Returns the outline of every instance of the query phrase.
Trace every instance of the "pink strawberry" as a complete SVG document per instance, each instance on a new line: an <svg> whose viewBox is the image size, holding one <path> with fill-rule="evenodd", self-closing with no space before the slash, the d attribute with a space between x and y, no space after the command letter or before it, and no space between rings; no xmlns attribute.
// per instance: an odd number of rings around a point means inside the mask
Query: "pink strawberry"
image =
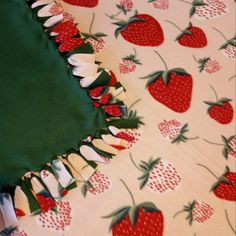
<svg viewBox="0 0 236 236"><path fill-rule="evenodd" d="M87 193L88 192L94 195L98 195L107 191L111 186L111 182L109 178L104 174L98 171L96 171L89 179L87 182L82 185L81 190L82 193L85 197Z"/></svg>
<svg viewBox="0 0 236 236"><path fill-rule="evenodd" d="M224 38L225 42L219 49L219 50L223 50L224 54L228 57L234 59L236 58L236 36L232 37L234 38L228 39L227 39L225 35L219 30L213 27L212 29L214 29L216 31Z"/></svg>
<svg viewBox="0 0 236 236"><path fill-rule="evenodd" d="M181 183L181 179L175 167L169 162L160 158L153 160L151 157L148 162L142 161L141 162L141 163L137 165L130 154L130 158L135 167L142 172L142 175L137 179L140 180L140 189L141 189L145 186L146 186L151 190L155 192L162 193L164 193L175 190L180 184Z"/></svg>
<svg viewBox="0 0 236 236"><path fill-rule="evenodd" d="M217 198L218 196L218 198L230 201L236 201L236 172L231 172L228 166L226 166L225 171L223 174L224 175L219 176L219 177L212 172L209 168L201 164L196 164L208 170L217 180L217 182L212 185L211 192L212 190Z"/></svg>
<svg viewBox="0 0 236 236"><path fill-rule="evenodd" d="M209 219L214 213L214 209L207 203L201 201L197 201L195 200L193 201L188 203L188 205L185 205L181 211L177 212L174 216L174 217L181 213L185 212L188 214L186 218L189 222L189 223L191 226L193 222L203 223Z"/></svg>
<svg viewBox="0 0 236 236"><path fill-rule="evenodd" d="M25 216L25 214L21 209L15 208L15 212L17 217L21 217Z"/></svg>
<svg viewBox="0 0 236 236"><path fill-rule="evenodd" d="M133 7L133 3L132 0L120 0L120 2L121 3L117 4L118 9L122 10L124 13L125 14L128 12L126 11L131 11Z"/></svg>
<svg viewBox="0 0 236 236"><path fill-rule="evenodd" d="M231 136L227 139L225 136L221 135L221 137L223 141L223 143L216 143L209 141L205 139L203 140L211 144L220 146L224 146L223 150L222 151L223 156L224 156L227 160L229 156L235 157L236 159L236 135Z"/></svg>
<svg viewBox="0 0 236 236"><path fill-rule="evenodd" d="M153 203L149 202L145 202L137 204L135 203L134 198L131 192L123 180L121 180L124 185L128 191L132 199L133 205L129 206L122 207L108 215L102 218L108 218L112 217L113 218L109 229L112 230L112 236L125 236L138 235L159 236L163 236L164 222L164 218L162 213Z"/></svg>
<svg viewBox="0 0 236 236"><path fill-rule="evenodd" d="M80 32L76 25L76 24L71 21L65 21L67 22L62 22L60 23L52 29L53 34L54 33L58 33L57 34L55 41L58 43L61 43L67 40L80 33L78 32Z"/></svg>
<svg viewBox="0 0 236 236"><path fill-rule="evenodd" d="M24 230L22 231L14 231L14 232L9 235L11 236L28 236L28 235Z"/></svg>
<svg viewBox="0 0 236 236"><path fill-rule="evenodd" d="M198 69L199 67L199 72L205 71L206 72L209 74L215 73L221 70L221 67L218 61L214 60L213 60L209 57L205 57L201 59L199 59L197 60L195 56L193 56L195 61L199 64Z"/></svg>
<svg viewBox="0 0 236 236"><path fill-rule="evenodd" d="M147 1L152 3L154 8L161 10L168 10L169 6L169 0L151 0Z"/></svg>
<svg viewBox="0 0 236 236"><path fill-rule="evenodd" d="M210 86L212 89L216 97L216 102L208 101L203 101L209 106L207 111L210 117L218 122L218 123L223 124L228 124L232 121L234 112L233 108L229 102L231 101L231 99L225 98L218 99L217 93L216 93L215 89L211 86Z"/></svg>
<svg viewBox="0 0 236 236"><path fill-rule="evenodd" d="M115 30L115 35L117 38L120 33L124 39L131 43L142 46L158 46L163 43L164 39L163 31L161 26L157 20L151 16L147 14L135 14L133 17L129 18L127 22L123 21L120 21L113 23L119 27Z"/></svg>
<svg viewBox="0 0 236 236"><path fill-rule="evenodd" d="M114 105L108 105L104 107L104 111L111 116L117 117L125 115L127 113L127 109L126 106Z"/></svg>
<svg viewBox="0 0 236 236"><path fill-rule="evenodd" d="M98 2L98 0L63 0L63 1L72 5L74 5L84 7L92 8L96 6L97 6Z"/></svg>
<svg viewBox="0 0 236 236"><path fill-rule="evenodd" d="M207 44L207 40L206 36L204 32L201 28L193 26L191 22L189 24L187 28L183 30L179 28L176 24L168 20L165 21L173 25L180 31L181 31L181 34L176 37L176 39L180 45L187 47L196 48L202 48L206 46Z"/></svg>
<svg viewBox="0 0 236 236"><path fill-rule="evenodd" d="M44 228L52 230L52 231L63 232L69 229L72 220L71 213L71 207L69 202L67 201L59 201L57 204L56 210L51 210L45 213L40 213L42 214L38 215L36 219L39 225Z"/></svg>
<svg viewBox="0 0 236 236"><path fill-rule="evenodd" d="M42 212L46 212L56 207L56 203L55 202L49 194L50 193L44 192L38 194L37 193L36 198L40 206Z"/></svg>
<svg viewBox="0 0 236 236"><path fill-rule="evenodd" d="M165 71L161 70L153 73L140 79L148 79L147 86L149 92L153 98L167 107L176 112L182 113L188 110L190 106L192 94L192 76L185 71L184 69L180 68L174 68L169 70L165 62L158 52L155 51L156 54L159 55L165 66Z"/></svg>
<svg viewBox="0 0 236 236"><path fill-rule="evenodd" d="M162 122L158 124L158 127L163 136L168 138L171 142L172 143L186 142L188 140L193 140L199 138L198 136L194 137L187 137L186 138L185 133L189 131L188 128L188 124L183 125L178 121L174 119L174 120L167 121L165 120Z"/></svg>
<svg viewBox="0 0 236 236"><path fill-rule="evenodd" d="M119 65L120 73L127 74L125 73L129 73L135 71L136 67L136 65L140 65L142 64L138 58L137 60L137 56L136 49L134 49L134 54L131 54L122 58L122 62Z"/></svg>
<svg viewBox="0 0 236 236"><path fill-rule="evenodd" d="M179 0L181 1L192 5L192 7L190 10L190 17L194 16L193 15L200 19L209 19L218 17L223 15L228 12L228 8L225 2L221 0L195 0L191 3L184 0Z"/></svg>
<svg viewBox="0 0 236 236"><path fill-rule="evenodd" d="M81 46L84 42L85 41L81 38L71 38L61 43L59 47L59 51L62 52L69 52Z"/></svg>

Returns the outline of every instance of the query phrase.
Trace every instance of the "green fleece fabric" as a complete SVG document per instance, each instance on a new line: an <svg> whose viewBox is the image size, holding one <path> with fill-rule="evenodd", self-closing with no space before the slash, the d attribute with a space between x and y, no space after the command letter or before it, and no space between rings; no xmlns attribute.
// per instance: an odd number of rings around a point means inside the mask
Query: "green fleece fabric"
<svg viewBox="0 0 236 236"><path fill-rule="evenodd" d="M81 140L86 136L105 126L105 114L99 109L94 107L86 92L80 87L78 82L71 74L64 58L59 53L55 45L44 31L42 25L35 17L25 0L0 0L0 21L1 25L0 30L0 95L0 192L4 186L10 184L16 184L17 179L21 177L27 170L40 170L41 166L52 160L55 155L64 153L71 148L76 148Z"/></svg>

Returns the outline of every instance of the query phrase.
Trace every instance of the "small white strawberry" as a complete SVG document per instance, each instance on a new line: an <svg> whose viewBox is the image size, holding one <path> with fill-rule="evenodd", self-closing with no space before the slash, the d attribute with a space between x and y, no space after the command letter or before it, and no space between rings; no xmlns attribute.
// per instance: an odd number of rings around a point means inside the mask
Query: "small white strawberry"
<svg viewBox="0 0 236 236"><path fill-rule="evenodd" d="M139 181L140 179L140 189L141 189L145 186L147 186L151 191L159 193L164 193L172 191L177 189L179 186L181 182L181 178L173 164L168 161L158 158L154 160L151 157L148 162L142 161L137 166L130 153L130 158L135 167L143 173L138 179Z"/></svg>
<svg viewBox="0 0 236 236"><path fill-rule="evenodd" d="M179 0L181 1L192 5L191 9L190 10L190 17L194 16L193 15L197 18L202 20L216 18L225 15L229 10L227 4L222 0L193 0L192 2L188 2L185 0Z"/></svg>
<svg viewBox="0 0 236 236"><path fill-rule="evenodd" d="M147 2L152 2L154 8L161 10L168 10L169 6L169 0L150 0Z"/></svg>
<svg viewBox="0 0 236 236"><path fill-rule="evenodd" d="M177 212L174 216L175 217L179 214L185 212L188 214L186 218L191 226L193 222L203 223L209 219L210 219L213 214L214 214L214 210L209 204L202 201L200 201L194 200L193 202L189 202L187 206L186 204L181 211Z"/></svg>
<svg viewBox="0 0 236 236"><path fill-rule="evenodd" d="M89 180L84 183L81 188L81 191L84 197L86 196L87 192L89 192L94 195L98 195L103 193L109 190L111 186L111 182L109 178L104 174L98 171L96 171L89 179Z"/></svg>
<svg viewBox="0 0 236 236"><path fill-rule="evenodd" d="M127 74L135 71L136 69L136 65L133 61L127 60L121 60L123 61L119 63L119 69L121 74Z"/></svg>
<svg viewBox="0 0 236 236"><path fill-rule="evenodd" d="M213 27L212 29L214 29L216 31L224 38L225 42L225 43L220 46L219 50L222 50L223 54L228 57L234 59L236 59L236 35L232 38L231 39L227 39L225 35L219 30Z"/></svg>
<svg viewBox="0 0 236 236"><path fill-rule="evenodd" d="M51 210L45 213L41 213L40 215L36 216L36 222L42 227L49 230L59 232L63 232L69 230L72 220L72 215L70 203L69 201L58 201L57 204L56 210Z"/></svg>
<svg viewBox="0 0 236 236"><path fill-rule="evenodd" d="M228 159L228 157L235 157L236 159L236 135L233 135L228 138L224 137L226 136L221 135L221 136L223 143L218 143L212 142L206 139L202 139L205 141L211 144L219 146L223 146L222 153L225 158Z"/></svg>
<svg viewBox="0 0 236 236"><path fill-rule="evenodd" d="M11 236L28 236L28 235L24 230L22 231L14 231L14 232L9 235Z"/></svg>
<svg viewBox="0 0 236 236"><path fill-rule="evenodd" d="M136 70L136 65L140 65L142 64L138 58L137 57L137 53L135 47L134 50L134 54L131 54L122 58L122 63L121 61L119 65L120 73L122 74L126 74L132 72Z"/></svg>
<svg viewBox="0 0 236 236"><path fill-rule="evenodd" d="M198 69L199 67L199 72L205 71L206 73L211 74L215 73L221 70L221 67L218 61L214 60L213 60L209 57L205 57L201 59L199 59L197 60L195 56L193 56L195 61L199 64Z"/></svg>
<svg viewBox="0 0 236 236"><path fill-rule="evenodd" d="M160 131L164 138L166 138L172 142L170 143L176 143L185 142L188 140L193 140L199 138L198 136L194 137L186 137L185 134L186 133L189 131L188 128L188 124L183 125L177 120L173 119L168 121L166 120L165 120L159 123L158 126L159 131Z"/></svg>

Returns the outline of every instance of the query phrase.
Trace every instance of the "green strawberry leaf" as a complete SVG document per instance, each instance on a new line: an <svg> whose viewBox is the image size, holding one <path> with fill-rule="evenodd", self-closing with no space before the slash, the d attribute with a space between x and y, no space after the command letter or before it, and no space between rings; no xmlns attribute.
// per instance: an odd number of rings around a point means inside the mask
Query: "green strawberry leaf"
<svg viewBox="0 0 236 236"><path fill-rule="evenodd" d="M226 98L222 97L224 98L222 98L218 101L223 103L225 102L229 102L233 100L232 99Z"/></svg>
<svg viewBox="0 0 236 236"><path fill-rule="evenodd" d="M221 136L221 137L225 145L229 144L228 143L228 141L226 137L222 135Z"/></svg>
<svg viewBox="0 0 236 236"><path fill-rule="evenodd" d="M192 5L197 7L198 6L204 6L208 5L208 4L201 1L195 0L194 0L192 4Z"/></svg>
<svg viewBox="0 0 236 236"><path fill-rule="evenodd" d="M186 29L182 31L182 33L188 35L192 36L192 33L188 30Z"/></svg>
<svg viewBox="0 0 236 236"><path fill-rule="evenodd" d="M96 34L95 32L95 36L100 37L106 37L108 35L106 34L101 32L97 32Z"/></svg>
<svg viewBox="0 0 236 236"><path fill-rule="evenodd" d="M105 216L102 216L102 218L110 218L120 214L121 213L125 211L128 212L130 208L130 206L124 206L126 207L122 207Z"/></svg>
<svg viewBox="0 0 236 236"><path fill-rule="evenodd" d="M219 182L227 184L230 184L230 182L226 177L222 176L221 175L218 179Z"/></svg>
<svg viewBox="0 0 236 236"><path fill-rule="evenodd" d="M235 40L229 40L228 43L229 44L232 46L236 47L236 43Z"/></svg>
<svg viewBox="0 0 236 236"><path fill-rule="evenodd" d="M151 202L142 202L144 203L139 203L141 204L137 205L145 211L148 212L152 212L161 211L155 206L156 205Z"/></svg>
<svg viewBox="0 0 236 236"><path fill-rule="evenodd" d="M142 180L146 178L147 178L148 174L149 173L145 173L136 179L141 180Z"/></svg>
<svg viewBox="0 0 236 236"><path fill-rule="evenodd" d="M132 225L133 227L135 225L137 220L139 207L137 206L132 206L130 209L128 215L129 213L129 217Z"/></svg>
<svg viewBox="0 0 236 236"><path fill-rule="evenodd" d="M208 105L213 106L215 103L211 101L204 101L204 103Z"/></svg>
<svg viewBox="0 0 236 236"><path fill-rule="evenodd" d="M196 11L196 7L194 6L192 7L191 7L189 15L190 18L194 15Z"/></svg>
<svg viewBox="0 0 236 236"><path fill-rule="evenodd" d="M226 160L227 158L228 160L228 149L226 148L225 147L222 151L222 153Z"/></svg>
<svg viewBox="0 0 236 236"><path fill-rule="evenodd" d="M224 49L228 46L228 42L226 43L225 43L222 45L221 46L218 50L220 50Z"/></svg>
<svg viewBox="0 0 236 236"><path fill-rule="evenodd" d="M128 21L128 25L129 24L137 22L145 22L145 20L138 17L130 17Z"/></svg>
<svg viewBox="0 0 236 236"><path fill-rule="evenodd" d="M146 184L147 184L149 177L148 173L146 176L146 177L141 180L140 185L140 189L141 191Z"/></svg>
<svg viewBox="0 0 236 236"><path fill-rule="evenodd" d="M155 72L147 76L139 78L142 79L148 79L148 81L146 85L146 88L150 86L148 85L150 85L158 79L160 79L160 78L164 72L165 71L157 71L159 72Z"/></svg>
<svg viewBox="0 0 236 236"><path fill-rule="evenodd" d="M170 70L178 75L191 75L189 73L182 68L172 68L174 69Z"/></svg>
<svg viewBox="0 0 236 236"><path fill-rule="evenodd" d="M109 230L109 231L112 230L113 226L119 223L124 219L127 214L129 210L128 208L124 210L119 213L113 217L113 218L110 225Z"/></svg>
<svg viewBox="0 0 236 236"><path fill-rule="evenodd" d="M115 31L115 37L117 38L119 35L126 27L122 26L118 27Z"/></svg>
<svg viewBox="0 0 236 236"><path fill-rule="evenodd" d="M81 188L81 192L84 198L85 196L86 198L87 192L87 188L86 184L83 184Z"/></svg>
<svg viewBox="0 0 236 236"><path fill-rule="evenodd" d="M168 84L171 78L171 71L167 70L165 71L164 71L163 75L162 73L163 80L165 84L165 85L169 85Z"/></svg>
<svg viewBox="0 0 236 236"><path fill-rule="evenodd" d="M139 164L139 167L146 172L150 171L149 170L148 166L141 164Z"/></svg>

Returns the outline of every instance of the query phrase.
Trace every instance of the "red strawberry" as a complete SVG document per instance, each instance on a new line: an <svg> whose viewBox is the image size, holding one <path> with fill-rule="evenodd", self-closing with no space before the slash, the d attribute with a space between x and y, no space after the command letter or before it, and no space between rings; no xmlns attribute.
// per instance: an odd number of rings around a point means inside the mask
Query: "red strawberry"
<svg viewBox="0 0 236 236"><path fill-rule="evenodd" d="M76 35L80 32L76 25L76 24L71 21L65 21L67 22L62 22L60 23L52 29L53 34L54 33L55 33L59 34L57 35L55 40L57 43L61 43L71 38Z"/></svg>
<svg viewBox="0 0 236 236"><path fill-rule="evenodd" d="M169 7L169 0L150 0L147 2L152 2L154 8L161 10L167 10Z"/></svg>
<svg viewBox="0 0 236 236"><path fill-rule="evenodd" d="M81 38L72 38L70 39L69 39L61 43L59 47L59 51L62 52L69 52L81 46L84 42L85 41Z"/></svg>
<svg viewBox="0 0 236 236"><path fill-rule="evenodd" d="M137 14L132 17L126 22L125 21L121 21L114 23L115 25L120 26L116 29L115 34L116 38L121 33L122 37L129 42L137 45L144 46L159 46L164 41L164 37L162 28L158 21L154 18L151 16L147 14Z"/></svg>
<svg viewBox="0 0 236 236"><path fill-rule="evenodd" d="M63 232L69 229L72 220L71 213L71 207L69 202L67 201L60 201L57 203L56 210L51 210L45 213L42 213L36 217L36 220L39 225L44 228L49 229L53 231L59 232Z"/></svg>
<svg viewBox="0 0 236 236"><path fill-rule="evenodd" d="M17 217L21 217L26 215L25 214L21 209L15 208L15 212Z"/></svg>
<svg viewBox="0 0 236 236"><path fill-rule="evenodd" d="M224 1L220 0L195 0L191 3L184 0L179 0L192 5L192 7L190 10L190 17L194 16L193 15L200 19L209 19L218 17L224 15L228 10L227 6Z"/></svg>
<svg viewBox="0 0 236 236"><path fill-rule="evenodd" d="M185 71L184 69L180 68L174 68L169 70L165 62L158 52L155 51L159 56L163 62L166 70L164 72L163 70L155 72L147 76L140 78L143 79L149 79L147 84L148 90L152 97L158 101L172 110L180 113L184 112L188 110L190 106L192 94L192 76Z"/></svg>
<svg viewBox="0 0 236 236"><path fill-rule="evenodd" d="M132 206L128 206L122 207L108 215L102 218L108 218L112 217L113 219L110 226L110 230L112 230L112 236L124 236L139 235L158 236L162 236L163 234L164 222L164 218L162 213L153 203L149 202L144 202L139 204L135 204L134 198L131 192L126 185L123 180L121 180L124 185L130 194L133 204Z"/></svg>
<svg viewBox="0 0 236 236"><path fill-rule="evenodd" d="M112 95L110 94L106 94L104 95L100 98L99 103L103 105L107 105L110 101L112 99Z"/></svg>
<svg viewBox="0 0 236 236"><path fill-rule="evenodd" d="M126 106L114 105L108 105L104 107L104 111L108 114L112 116L115 116L116 117L125 115L127 113L127 109Z"/></svg>
<svg viewBox="0 0 236 236"><path fill-rule="evenodd" d="M176 213L174 216L175 217L179 214L183 212L185 212L188 214L186 218L188 220L190 225L192 225L193 222L203 223L209 219L214 213L214 209L208 204L204 202L194 200L193 202L189 202L189 204L184 206L182 210Z"/></svg>
<svg viewBox="0 0 236 236"><path fill-rule="evenodd" d="M101 106L99 103L95 102L93 102L93 105L98 108L102 107Z"/></svg>
<svg viewBox="0 0 236 236"><path fill-rule="evenodd" d="M129 142L133 142L135 139L135 137L130 135L127 133L123 131L122 131L116 134L117 139L118 138L127 140Z"/></svg>
<svg viewBox="0 0 236 236"><path fill-rule="evenodd" d="M221 69L221 67L218 61L214 60L213 60L209 57L205 57L201 59L199 59L197 60L195 56L193 56L194 60L199 64L198 69L199 67L199 72L205 71L206 72L209 74L215 73Z"/></svg>
<svg viewBox="0 0 236 236"><path fill-rule="evenodd" d="M216 92L212 86L210 86L212 89L216 97L216 102L208 101L203 101L209 106L207 111L210 117L215 120L221 124L228 124L232 121L234 112L233 108L229 102L233 100L226 98L224 98L218 99Z"/></svg>
<svg viewBox="0 0 236 236"><path fill-rule="evenodd" d="M201 28L193 26L192 27L192 23L190 22L187 28L183 30L179 28L176 24L168 20L165 21L173 25L182 32L181 33L181 34L176 37L176 39L180 45L187 47L196 48L201 48L206 46L207 44L207 40L206 36L204 32Z"/></svg>
<svg viewBox="0 0 236 236"><path fill-rule="evenodd" d="M225 35L219 30L213 27L212 29L214 29L216 31L224 38L225 42L219 49L219 50L223 50L224 54L228 57L234 59L236 59L236 36L232 37L234 38L228 39L227 39Z"/></svg>
<svg viewBox="0 0 236 236"><path fill-rule="evenodd" d="M89 96L92 98L97 99L99 98L106 92L107 88L106 86L101 86L97 87L89 91Z"/></svg>
<svg viewBox="0 0 236 236"><path fill-rule="evenodd" d="M87 192L89 192L94 195L98 195L102 193L103 193L109 189L111 185L111 181L110 180L107 176L102 173L98 171L96 171L89 179L86 183L83 184L81 188L81 191L84 196L86 196Z"/></svg>
<svg viewBox="0 0 236 236"><path fill-rule="evenodd" d="M72 5L80 6L83 7L87 7L92 8L96 6L97 6L98 2L98 0L63 0L63 1Z"/></svg>
<svg viewBox="0 0 236 236"><path fill-rule="evenodd" d="M62 196L66 196L68 194L68 190L67 189L63 189L61 193Z"/></svg>
<svg viewBox="0 0 236 236"><path fill-rule="evenodd" d="M208 170L217 180L217 182L212 185L211 192L212 190L217 198L218 196L218 198L230 201L236 201L236 172L231 172L228 166L226 166L225 172L220 176L219 177L212 172L209 168L203 165L199 164L196 164Z"/></svg>
<svg viewBox="0 0 236 236"><path fill-rule="evenodd" d="M141 160L141 164L136 165L130 153L130 158L135 167L142 172L142 175L137 179L140 180L140 189L141 189L145 186L146 186L151 190L155 192L162 193L164 193L169 192L174 190L180 185L181 181L181 177L179 176L177 171L175 167L169 162L160 158L153 160L151 157L148 162L142 161Z"/></svg>
<svg viewBox="0 0 236 236"><path fill-rule="evenodd" d="M110 70L109 73L111 77L111 79L109 85L109 86L113 86L117 83L117 79L114 73Z"/></svg>
<svg viewBox="0 0 236 236"><path fill-rule="evenodd" d="M236 157L236 135L231 136L227 139L225 136L221 135L221 137L223 141L223 143L214 143L205 139L202 139L205 141L211 144L220 146L224 146L224 147L222 151L223 156L224 156L227 160L229 156Z"/></svg>
<svg viewBox="0 0 236 236"><path fill-rule="evenodd" d="M46 212L56 207L56 203L55 202L49 194L50 193L44 192L38 194L37 193L36 198L40 206L42 212Z"/></svg>

